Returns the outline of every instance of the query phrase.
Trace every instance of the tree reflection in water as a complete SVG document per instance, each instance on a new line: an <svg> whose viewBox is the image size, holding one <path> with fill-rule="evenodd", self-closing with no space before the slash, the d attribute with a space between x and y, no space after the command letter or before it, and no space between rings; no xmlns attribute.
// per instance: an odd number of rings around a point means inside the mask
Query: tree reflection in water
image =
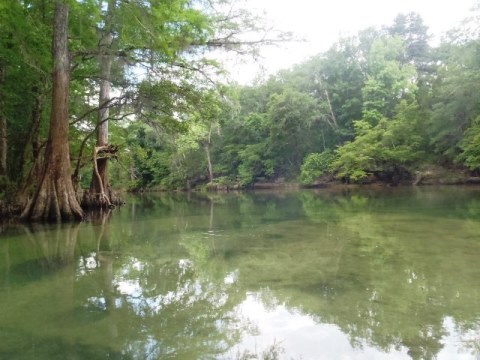
<svg viewBox="0 0 480 360"><path fill-rule="evenodd" d="M477 195L469 191L441 192L407 190L388 190L389 194L378 192L259 194L202 195L145 197L118 211L92 215L89 223L16 229L0 242L0 279L0 357L8 358L21 353L27 358L38 357L49 358L61 352L73 358L222 359L301 357L303 349L292 349L288 338L269 339L258 348L245 348L246 338L259 339L269 335L261 333L267 327L246 310L252 302L264 313L282 312L286 325L307 317L314 326L340 329L350 340L352 355L362 347L375 349L385 355L395 352L414 359L433 359L448 349L479 354L480 312L480 271L477 264L480 251ZM306 336L301 327L286 336Z"/></svg>
<svg viewBox="0 0 480 360"><path fill-rule="evenodd" d="M108 221L95 221L93 228L97 242L96 258L85 259L81 273L99 278L97 285L80 305L91 311L103 311L107 313L105 321L108 325L111 336L109 343L120 349L123 356L130 358L197 358L203 356L216 357L237 342L242 330L242 323L228 315L238 300L234 299L240 295L234 284L226 283L221 279L212 280L198 276L198 270L190 259L179 257L175 258L159 253L157 249L141 245L134 251L123 251L118 229L111 226ZM89 271L88 264L95 264L94 271ZM88 279L85 283L92 284Z"/></svg>

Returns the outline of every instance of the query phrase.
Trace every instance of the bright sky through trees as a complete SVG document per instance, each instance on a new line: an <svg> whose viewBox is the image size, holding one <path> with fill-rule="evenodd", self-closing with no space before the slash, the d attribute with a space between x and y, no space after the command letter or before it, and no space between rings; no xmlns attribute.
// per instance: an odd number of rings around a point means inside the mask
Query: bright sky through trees
<svg viewBox="0 0 480 360"><path fill-rule="evenodd" d="M275 48L271 47L262 51L260 61L252 66L250 59L232 60L231 73L233 78L243 83L250 81L262 70L269 74L303 61L313 55L326 50L340 37L352 35L370 26L378 27L391 24L397 14L402 13L414 12L419 13L428 27L434 43L438 43L443 33L455 26L468 15L476 0L360 0L337 0L333 1L315 0L280 1L275 0L246 0L246 5L253 13L264 13L274 27L280 30L293 32L296 37L304 39L303 42L284 44Z"/></svg>

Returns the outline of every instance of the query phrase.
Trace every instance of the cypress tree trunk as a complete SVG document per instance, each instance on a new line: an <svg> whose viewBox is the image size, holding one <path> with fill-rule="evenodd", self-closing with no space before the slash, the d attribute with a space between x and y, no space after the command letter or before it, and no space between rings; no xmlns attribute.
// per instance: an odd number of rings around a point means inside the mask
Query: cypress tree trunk
<svg viewBox="0 0 480 360"><path fill-rule="evenodd" d="M89 208L109 208L117 205L119 201L110 187L108 175L108 161L110 156L115 156L116 147L108 145L108 130L109 106L111 87L111 78L112 56L109 52L113 41L113 16L115 1L111 0L108 5L103 36L99 44L100 56L100 79L99 107L97 125L97 138L96 145L93 156L93 171L90 189L84 193L82 201L83 206Z"/></svg>
<svg viewBox="0 0 480 360"><path fill-rule="evenodd" d="M52 51L54 63L53 68L53 83L52 106L49 135L40 183L33 197L24 210L21 216L22 220L39 221L56 221L82 219L83 213L75 194L71 178L71 174L68 135L69 130L68 115L69 83L69 56L67 43L68 27L68 6L62 1L56 1L55 8Z"/></svg>

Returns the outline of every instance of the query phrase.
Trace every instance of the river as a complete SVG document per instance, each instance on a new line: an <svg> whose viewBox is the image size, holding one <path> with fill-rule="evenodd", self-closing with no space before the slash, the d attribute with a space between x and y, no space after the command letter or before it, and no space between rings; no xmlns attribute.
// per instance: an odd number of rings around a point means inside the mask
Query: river
<svg viewBox="0 0 480 360"><path fill-rule="evenodd" d="M364 359L479 359L480 352L480 189L463 187L423 188L345 188L315 191L208 194L154 194L128 198L126 206L108 213L96 214L82 224L2 226L0 231L0 359Z"/></svg>

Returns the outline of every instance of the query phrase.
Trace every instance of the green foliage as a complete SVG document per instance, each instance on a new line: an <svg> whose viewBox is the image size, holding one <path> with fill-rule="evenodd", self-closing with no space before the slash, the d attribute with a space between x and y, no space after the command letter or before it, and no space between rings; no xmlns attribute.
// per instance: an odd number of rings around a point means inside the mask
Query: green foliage
<svg viewBox="0 0 480 360"><path fill-rule="evenodd" d="M278 176L294 177L299 171L304 156L311 150L311 140L310 131L318 114L315 102L310 95L296 91L287 88L282 94L276 94L272 96L269 102L268 116L269 126L268 149L272 155L272 159L274 163L274 170Z"/></svg>
<svg viewBox="0 0 480 360"><path fill-rule="evenodd" d="M251 185L256 178L264 177L268 178L273 175L273 164L272 160L265 157L266 144L262 143L257 144L252 144L246 145L244 149L239 151L239 156L240 164L238 168L238 177L241 184L245 186Z"/></svg>
<svg viewBox="0 0 480 360"><path fill-rule="evenodd" d="M474 121L471 127L466 131L465 135L461 141L460 140L459 146L462 151L457 157L456 160L464 164L472 170L480 170L480 115Z"/></svg>
<svg viewBox="0 0 480 360"><path fill-rule="evenodd" d="M334 154L332 150L327 150L321 153L312 153L307 156L304 161L301 167L300 180L302 184L307 185L313 184L319 177L327 173L330 169L332 162L334 158Z"/></svg>
<svg viewBox="0 0 480 360"><path fill-rule="evenodd" d="M391 117L399 100L411 98L416 90L416 70L414 66L410 64L403 64L398 60L405 51L405 45L399 37L391 38L380 38L374 41L370 50L368 60L369 73L363 89L364 105L364 120L368 119L374 125L379 121L381 116Z"/></svg>
<svg viewBox="0 0 480 360"><path fill-rule="evenodd" d="M158 139L156 135L152 130L145 126L132 125L128 128L130 133L127 142L131 158L130 169L130 182L127 187L133 190L150 186L159 186L162 180L170 175L170 159L169 154L163 151L167 146L162 144L162 139Z"/></svg>
<svg viewBox="0 0 480 360"><path fill-rule="evenodd" d="M382 172L393 173L403 168L408 170L414 164L422 160L425 154L426 143L424 134L425 116L418 108L417 104L409 104L404 101L397 108L397 114L394 119L390 120L383 118L377 125L373 126L368 122L362 120L355 123L357 136L354 140L345 144L337 149L337 157L332 164L332 169L337 172L337 176L355 182L363 181L368 175Z"/></svg>
<svg viewBox="0 0 480 360"><path fill-rule="evenodd" d="M249 186L257 177L270 178L273 174L273 165L271 160L268 155L268 148L265 140L268 138L268 119L266 114L252 113L245 116L238 116L235 112L232 118L225 119L222 131L222 136L217 139L217 143L213 144L212 152L217 164L216 168L218 172L238 181L244 186Z"/></svg>
<svg viewBox="0 0 480 360"><path fill-rule="evenodd" d="M390 35L401 37L405 45L405 51L400 59L401 63L413 63L422 70L425 70L426 64L428 60L429 44L428 27L423 24L423 21L419 14L413 13L406 14L400 14L396 16L393 24L386 29Z"/></svg>
<svg viewBox="0 0 480 360"><path fill-rule="evenodd" d="M439 49L444 62L439 68L437 72L438 77L434 85L431 102L432 116L429 126L429 137L436 153L440 154L451 161L460 154L460 143L464 135L480 112L480 102L477 95L480 91L480 40L475 40L463 45L445 44Z"/></svg>
<svg viewBox="0 0 480 360"><path fill-rule="evenodd" d="M44 97L49 85L49 80L51 64L51 4L39 1L18 2L13 0L3 1L5 8L0 11L0 65L0 71L3 75L0 84L0 113L7 119L8 159L8 176L12 181L21 182L28 169L26 165L31 165L29 137L31 133L32 115L35 111L37 102ZM42 113L38 130L40 136L45 135L44 121L49 118Z"/></svg>

